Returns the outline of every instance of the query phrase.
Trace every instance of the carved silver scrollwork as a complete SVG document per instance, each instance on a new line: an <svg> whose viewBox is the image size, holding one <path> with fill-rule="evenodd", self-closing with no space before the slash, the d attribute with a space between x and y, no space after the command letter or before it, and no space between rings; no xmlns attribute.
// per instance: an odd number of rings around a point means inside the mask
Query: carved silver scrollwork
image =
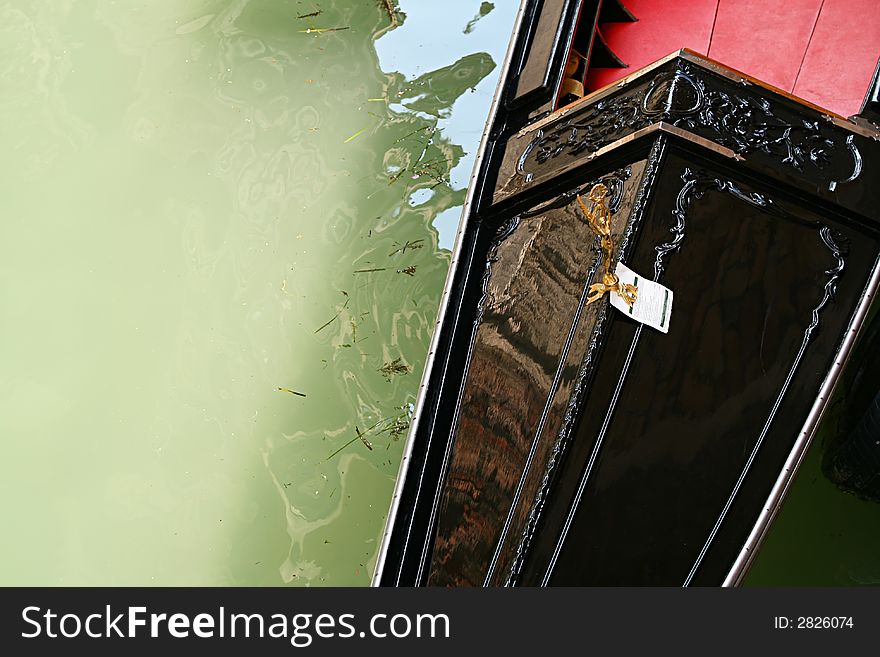
<svg viewBox="0 0 880 657"><path fill-rule="evenodd" d="M845 135L842 130L819 119L809 120L800 117L784 118L786 111L755 91L755 86L731 88L680 60L673 70L660 70L647 85L623 90L615 96L605 98L536 131L517 159L516 170L525 184L531 182L542 167L559 156L575 157L596 151L608 144L650 124L663 121L710 139L740 155L763 154L805 175L819 179L831 191L858 178L862 170L862 157L852 134ZM848 177L839 180L833 179L842 169L851 171Z"/></svg>

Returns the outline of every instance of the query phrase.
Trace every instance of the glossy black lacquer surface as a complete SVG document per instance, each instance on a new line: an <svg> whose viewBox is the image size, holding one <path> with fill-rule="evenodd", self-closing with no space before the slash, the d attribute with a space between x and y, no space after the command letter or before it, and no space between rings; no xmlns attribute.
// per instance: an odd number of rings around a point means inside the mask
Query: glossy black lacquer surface
<svg viewBox="0 0 880 657"><path fill-rule="evenodd" d="M453 274L447 286L448 308L441 324L410 442L411 450L380 563L380 585L719 585L741 570L780 483L794 472L784 464L804 448L872 293L880 250L880 134L869 125L846 122L684 51L532 126L523 110L501 108L495 116ZM585 306L585 290L602 275L597 246L572 198L601 179L615 191L611 209L616 258L674 290L675 300L668 334L641 327L603 301ZM575 18L564 11L556 18L562 39ZM534 30L524 28L514 52L525 53ZM515 94L517 67L502 93ZM539 2L524 14L537 21Z"/></svg>
<svg viewBox="0 0 880 657"><path fill-rule="evenodd" d="M594 236L586 223L574 194L587 194L591 186L601 181L611 189L612 229L614 237L621 237L640 184L645 162L638 162L564 193L552 201L515 215L502 225L492 245L483 279L483 294L478 305L477 326L452 438L457 444L451 458L438 514L437 531L429 584L480 585L491 571L503 575L513 558L533 500L536 495L580 365L589 346L589 337L603 306L585 304L589 285L601 264Z"/></svg>
<svg viewBox="0 0 880 657"><path fill-rule="evenodd" d="M835 216L790 204L765 186L748 183L697 158L672 155L664 164L653 199L640 229L638 245L627 262L638 272L654 272L659 258L660 280L675 292L675 308L668 335L644 328L615 313L572 444L521 583L670 585L716 583L723 578L750 530L819 390L818 374L830 368L836 346L863 291L865 276L877 254L877 241L841 223ZM659 250L680 235L682 240L660 258ZM560 534L570 516L570 528L563 542ZM548 578L555 551L558 557Z"/></svg>
<svg viewBox="0 0 880 657"><path fill-rule="evenodd" d="M534 109L550 103L559 80L558 72L561 68L568 36L564 27L566 23L563 19L577 10L580 0L544 0L539 12L532 18L523 37L525 44L521 57L520 70L512 82L510 92L506 100L509 107L513 108L525 106L529 109Z"/></svg>

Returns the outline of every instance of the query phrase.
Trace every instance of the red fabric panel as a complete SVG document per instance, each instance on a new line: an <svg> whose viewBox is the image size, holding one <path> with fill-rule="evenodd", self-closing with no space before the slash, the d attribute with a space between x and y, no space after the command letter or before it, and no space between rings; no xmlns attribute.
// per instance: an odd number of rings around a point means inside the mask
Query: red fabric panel
<svg viewBox="0 0 880 657"><path fill-rule="evenodd" d="M675 51L686 47L703 54L707 52L718 0L622 0L628 9L640 20L635 23L606 23L602 25L602 33L611 48L629 67L624 69L612 68L594 68L588 73L587 89L594 90L611 83Z"/></svg>
<svg viewBox="0 0 880 657"><path fill-rule="evenodd" d="M765 0L720 0L709 57L786 91L792 90L821 8L823 0L788 0L773 2Z"/></svg>
<svg viewBox="0 0 880 657"><path fill-rule="evenodd" d="M593 68L587 75L588 92L608 85L674 51L686 47L846 117L858 111L880 53L880 0L725 0L625 0L625 4L640 21L635 23L603 23L602 31L609 45L630 68Z"/></svg>
<svg viewBox="0 0 880 657"><path fill-rule="evenodd" d="M880 54L880 2L876 0L825 0L824 4L793 93L820 106L844 116L849 116L858 112Z"/></svg>

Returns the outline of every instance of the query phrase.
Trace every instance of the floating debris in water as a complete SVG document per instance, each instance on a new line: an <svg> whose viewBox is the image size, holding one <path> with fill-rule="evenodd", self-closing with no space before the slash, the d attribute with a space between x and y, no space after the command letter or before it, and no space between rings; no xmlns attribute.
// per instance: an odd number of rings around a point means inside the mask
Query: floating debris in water
<svg viewBox="0 0 880 657"><path fill-rule="evenodd" d="M306 394L291 389L280 387L276 387L276 391L286 392L294 395L302 397L306 397Z"/></svg>
<svg viewBox="0 0 880 657"><path fill-rule="evenodd" d="M413 415L414 407L412 403L403 405L401 413L391 418L387 418L381 422L386 425L377 432L380 433L388 432L395 441L403 434L407 432L411 424Z"/></svg>
<svg viewBox="0 0 880 657"><path fill-rule="evenodd" d="M346 26L344 27L322 28L308 28L304 30L300 30L297 32L302 33L309 34L313 33L318 34L332 32L341 31L350 29L350 27Z"/></svg>
<svg viewBox="0 0 880 657"><path fill-rule="evenodd" d="M377 436L387 432L394 442L409 430L413 418L414 406L411 402L399 407L402 411L395 415L378 420L371 426L362 432L356 424L355 429L356 435L328 456L325 461L329 460L357 441L360 440L368 450L374 451L373 443L366 437L372 433ZM404 367L404 372L408 371L408 367L397 362L397 367ZM328 497L332 497L337 489L335 487ZM390 440L386 448L390 448Z"/></svg>
<svg viewBox="0 0 880 657"><path fill-rule="evenodd" d="M393 246L398 246L398 248L393 251L389 254L389 257L393 256L399 253L403 254L408 250L414 250L423 248L424 244L423 245L424 239L420 237L420 239L406 241L401 247L398 242L394 242Z"/></svg>
<svg viewBox="0 0 880 657"><path fill-rule="evenodd" d="M427 130L432 134L436 131L436 127L432 125L428 125L414 130L392 142L392 145L397 144L405 140L414 135Z"/></svg>
<svg viewBox="0 0 880 657"><path fill-rule="evenodd" d="M353 443L359 439L359 436L356 436L350 440L333 452L326 457L325 461L328 461L341 452Z"/></svg>
<svg viewBox="0 0 880 657"><path fill-rule="evenodd" d="M448 184L449 180L445 169L448 165L448 162L442 158L441 159L425 162L419 167L413 169L414 173L413 180L422 176L426 177L435 183L429 189L433 189L442 184Z"/></svg>
<svg viewBox="0 0 880 657"><path fill-rule="evenodd" d="M316 334L328 326L337 318L339 314L337 312L337 314L320 327L314 331Z"/></svg>
<svg viewBox="0 0 880 657"><path fill-rule="evenodd" d="M384 363L382 367L377 370L382 373L386 380L390 382L392 376L397 375L408 374L410 370L409 366L403 363L400 356L392 361Z"/></svg>
<svg viewBox="0 0 880 657"><path fill-rule="evenodd" d="M354 270L355 275L356 274L361 273L367 273L374 272L385 271L389 268L374 268L366 269Z"/></svg>
<svg viewBox="0 0 880 657"><path fill-rule="evenodd" d="M342 312L349 304L350 298L347 298L344 305L337 312L337 313L321 326L315 330L316 334L325 328L329 326L332 322L336 320ZM344 296L348 297L348 293L345 291L340 291Z"/></svg>
<svg viewBox="0 0 880 657"><path fill-rule="evenodd" d="M361 440L366 447L371 451L373 450L373 446L366 437L370 430L376 426L375 425L362 434L359 427L355 426L356 433L355 437L351 439L339 448L326 457L325 461L329 460L341 452L355 442Z"/></svg>
<svg viewBox="0 0 880 657"><path fill-rule="evenodd" d="M346 139L341 143L345 144L350 142L368 129L369 126L367 126L358 131Z"/></svg>
<svg viewBox="0 0 880 657"><path fill-rule="evenodd" d="M318 10L313 12L297 16L297 19L302 19L306 18L315 17L323 13L322 10Z"/></svg>
<svg viewBox="0 0 880 657"><path fill-rule="evenodd" d="M370 451L374 450L371 442L366 439L365 434L362 433L356 425L355 429L356 429L357 436Z"/></svg>
<svg viewBox="0 0 880 657"><path fill-rule="evenodd" d="M400 274L405 274L409 276L414 276L416 272L417 265L412 265L399 270L398 268L397 273Z"/></svg>
<svg viewBox="0 0 880 657"><path fill-rule="evenodd" d="M388 180L388 184L391 185L395 183L406 170L407 169L403 169L389 176ZM366 198L370 199L375 192Z"/></svg>

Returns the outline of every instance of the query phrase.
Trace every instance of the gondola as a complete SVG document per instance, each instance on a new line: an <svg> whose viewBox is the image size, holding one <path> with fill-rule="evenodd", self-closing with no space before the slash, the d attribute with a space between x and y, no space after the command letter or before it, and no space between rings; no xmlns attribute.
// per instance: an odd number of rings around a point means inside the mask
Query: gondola
<svg viewBox="0 0 880 657"><path fill-rule="evenodd" d="M633 72L621 69L611 84L590 93L590 69L624 65L603 25L636 19L619 1L526 0L522 5L474 172L373 581L380 586L551 586L582 585L707 586L738 585L777 512L851 352L880 282L880 119L876 73L859 112L848 119L688 49L679 50Z"/></svg>

